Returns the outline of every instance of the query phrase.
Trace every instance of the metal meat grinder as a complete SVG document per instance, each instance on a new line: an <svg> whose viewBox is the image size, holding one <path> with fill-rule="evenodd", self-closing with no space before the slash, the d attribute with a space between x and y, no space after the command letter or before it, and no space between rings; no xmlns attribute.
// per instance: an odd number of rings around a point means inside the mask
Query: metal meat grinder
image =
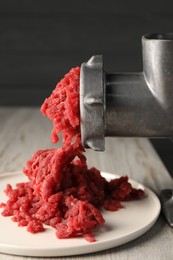
<svg viewBox="0 0 173 260"><path fill-rule="evenodd" d="M81 125L81 134L83 146L98 151L104 151L105 147L105 136L112 136L141 137L162 137L173 138L173 33L153 34L143 36L142 40L143 54L143 72L135 73L125 73L109 74L104 72L103 65L102 55L93 56L88 62L82 64L81 68L80 85L80 103ZM169 225L173 228L173 190L167 189L161 191L160 197L163 212Z"/></svg>
<svg viewBox="0 0 173 260"><path fill-rule="evenodd" d="M161 34L153 34L142 36L143 62L143 72L109 74L104 71L102 56L100 55L93 56L89 61L81 64L80 89L80 102L81 124L81 130L82 142L85 148L91 148L97 151L104 151L105 147L105 136L112 136L141 137L173 137L173 33L165 33Z"/></svg>

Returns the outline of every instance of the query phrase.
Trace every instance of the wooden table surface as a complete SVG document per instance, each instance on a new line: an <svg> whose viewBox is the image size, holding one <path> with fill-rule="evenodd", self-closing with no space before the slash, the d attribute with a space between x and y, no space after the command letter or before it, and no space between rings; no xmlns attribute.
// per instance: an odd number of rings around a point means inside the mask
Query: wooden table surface
<svg viewBox="0 0 173 260"><path fill-rule="evenodd" d="M140 182L154 191L159 194L162 189L173 187L173 181L157 154L147 139L137 138L106 138L106 148L105 152L95 152L91 150L87 150L87 157L89 166L94 166L103 171L122 175L126 174L131 178ZM47 118L43 118L38 108L6 108L2 107L0 110L0 173L19 170L25 165L26 160L30 159L33 153L39 149L55 147L50 141L50 136L52 124ZM167 224L164 218L161 214L152 228L142 236L124 245L100 252L78 256L64 257L56 257L53 259L62 259L77 260L81 259L94 260L122 260L129 259L138 260L148 259L155 260L169 260L173 259L173 230ZM0 260L28 260L41 259L43 258L16 256L0 253ZM52 259L46 256L45 260Z"/></svg>

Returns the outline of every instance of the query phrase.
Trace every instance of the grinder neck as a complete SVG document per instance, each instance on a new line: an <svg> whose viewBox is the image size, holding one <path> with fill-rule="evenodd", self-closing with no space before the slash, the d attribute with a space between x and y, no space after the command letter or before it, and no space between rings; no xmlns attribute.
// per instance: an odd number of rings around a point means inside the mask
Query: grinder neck
<svg viewBox="0 0 173 260"><path fill-rule="evenodd" d="M153 34L149 34L142 37L143 62L143 68L145 79L150 89L155 97L163 108L167 109L168 107L172 107L173 87L173 33L157 33Z"/></svg>

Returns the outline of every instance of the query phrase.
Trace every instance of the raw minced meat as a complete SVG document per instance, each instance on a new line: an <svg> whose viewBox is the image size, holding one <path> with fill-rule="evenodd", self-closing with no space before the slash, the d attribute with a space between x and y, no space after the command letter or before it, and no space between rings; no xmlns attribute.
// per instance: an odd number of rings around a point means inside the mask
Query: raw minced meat
<svg viewBox="0 0 173 260"><path fill-rule="evenodd" d="M24 183L18 183L14 189L9 183L4 191L8 197L7 203L1 203L0 205L3 209L2 216L11 216L13 221L18 222L18 226L27 226L27 231L34 233L45 231L44 224L49 225L55 228L57 238L65 238L74 237L82 235L88 242L95 242L93 232L96 226L102 226L105 221L100 211L102 207L107 210L116 211L122 207L121 201L136 199L141 199L144 195L144 191L135 189L131 185L128 181L128 176L123 176L109 182L102 177L99 170L95 168L88 169L86 161L85 151L81 143L80 128L79 101L79 86L80 68L78 67L73 69L59 82L49 98L45 100L41 108L43 114L53 121L53 127L51 139L55 144L58 140L58 134L62 131L63 143L62 147L53 149L41 150L37 151L27 163L23 171L28 178L28 182Z"/></svg>
<svg viewBox="0 0 173 260"><path fill-rule="evenodd" d="M53 127L51 139L54 144L58 141L58 135L62 130L63 138L63 142L66 146L71 143L73 138L77 139L78 144L80 141L80 128L79 105L79 86L80 68L78 67L70 70L70 71L57 85L50 96L50 97L45 100L41 108L42 113L46 116L53 121Z"/></svg>

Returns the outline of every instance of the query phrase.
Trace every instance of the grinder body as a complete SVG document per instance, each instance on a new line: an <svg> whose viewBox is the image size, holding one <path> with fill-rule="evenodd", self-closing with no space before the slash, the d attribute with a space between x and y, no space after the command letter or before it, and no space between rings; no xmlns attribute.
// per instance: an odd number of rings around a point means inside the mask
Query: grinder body
<svg viewBox="0 0 173 260"><path fill-rule="evenodd" d="M98 151L104 151L105 147L105 136L112 136L135 137L151 137L172 138L173 134L173 33L166 34L156 34L146 35L142 37L143 63L143 71L136 73L116 73L112 74L104 72L102 55L93 56L88 62L82 64L81 68L80 83L80 103L81 133L83 146Z"/></svg>

